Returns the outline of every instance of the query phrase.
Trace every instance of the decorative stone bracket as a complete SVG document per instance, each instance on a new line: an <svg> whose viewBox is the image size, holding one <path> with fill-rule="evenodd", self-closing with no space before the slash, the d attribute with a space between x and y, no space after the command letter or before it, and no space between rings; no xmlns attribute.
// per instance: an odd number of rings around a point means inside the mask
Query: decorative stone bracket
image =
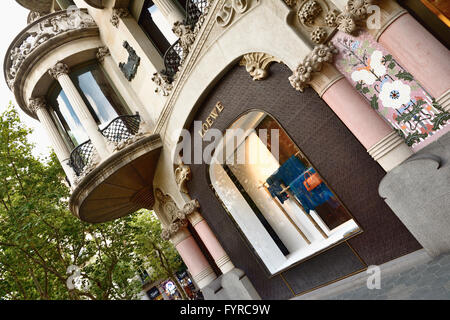
<svg viewBox="0 0 450 320"><path fill-rule="evenodd" d="M163 228L161 236L164 240L168 240L174 235L182 228L187 226L188 222L187 217L196 211L201 206L197 200L192 200L184 204L183 208L179 209L170 195L163 193L158 187L155 191L155 196L159 203L159 209L160 213L164 214L166 218L170 219L170 223L168 227Z"/></svg>
<svg viewBox="0 0 450 320"><path fill-rule="evenodd" d="M339 52L331 42L327 44L321 44L315 47L310 54L305 57L302 63L300 63L294 71L292 76L288 78L292 86L298 91L303 92L306 87L309 86L311 80L316 72L320 72L322 69L322 67L325 62L332 63L333 59L333 55L337 54Z"/></svg>
<svg viewBox="0 0 450 320"><path fill-rule="evenodd" d="M262 80L268 77L268 69L271 63L276 62L280 63L280 60L272 56L265 53L259 52L249 53L244 55L239 64L241 66L245 66L247 72L249 73L253 80Z"/></svg>

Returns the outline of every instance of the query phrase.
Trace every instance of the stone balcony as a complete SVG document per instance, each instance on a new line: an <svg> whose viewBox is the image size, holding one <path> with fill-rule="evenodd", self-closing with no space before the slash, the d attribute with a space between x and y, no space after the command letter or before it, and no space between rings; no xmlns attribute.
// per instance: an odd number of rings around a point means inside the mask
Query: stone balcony
<svg viewBox="0 0 450 320"><path fill-rule="evenodd" d="M27 107L26 99L24 96L24 85L28 75L35 64L53 50L68 42L85 37L95 36L99 34L98 28L95 22L85 9L81 9L76 11L59 11L51 13L39 18L30 24L23 30L18 35L12 42L7 52L4 62L4 77L9 87L13 92L17 102L24 112L32 117L36 117Z"/></svg>

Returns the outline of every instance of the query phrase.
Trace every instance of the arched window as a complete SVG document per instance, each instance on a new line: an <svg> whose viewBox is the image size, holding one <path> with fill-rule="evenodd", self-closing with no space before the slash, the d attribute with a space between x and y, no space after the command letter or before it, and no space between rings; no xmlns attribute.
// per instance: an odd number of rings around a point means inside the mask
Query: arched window
<svg viewBox="0 0 450 320"><path fill-rule="evenodd" d="M217 146L208 169L212 187L223 206L261 260L270 274L275 274L360 232L360 228L351 215L307 157L297 146L274 118L262 111L252 111L238 118L226 132L225 136Z"/></svg>

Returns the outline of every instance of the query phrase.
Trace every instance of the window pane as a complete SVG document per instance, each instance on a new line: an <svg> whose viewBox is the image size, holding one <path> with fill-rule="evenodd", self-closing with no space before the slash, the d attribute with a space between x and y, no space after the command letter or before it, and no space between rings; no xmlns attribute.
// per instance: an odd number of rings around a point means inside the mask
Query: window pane
<svg viewBox="0 0 450 320"><path fill-rule="evenodd" d="M71 76L80 93L96 119L101 129L108 125L112 120L120 115L125 115L130 113L124 104L113 89L111 85L102 70L95 64L76 71L71 74Z"/></svg>
<svg viewBox="0 0 450 320"><path fill-rule="evenodd" d="M172 28L166 19L159 10L155 4L148 8L148 12L149 11L154 22L158 28L162 33L169 43L172 44L178 40L178 37L172 32Z"/></svg>
<svg viewBox="0 0 450 320"><path fill-rule="evenodd" d="M54 119L56 124L60 130L63 129L64 133L63 135L66 139L70 148L76 147L80 144L89 139L80 121L68 99L66 95L59 86L51 93L49 101L54 110Z"/></svg>

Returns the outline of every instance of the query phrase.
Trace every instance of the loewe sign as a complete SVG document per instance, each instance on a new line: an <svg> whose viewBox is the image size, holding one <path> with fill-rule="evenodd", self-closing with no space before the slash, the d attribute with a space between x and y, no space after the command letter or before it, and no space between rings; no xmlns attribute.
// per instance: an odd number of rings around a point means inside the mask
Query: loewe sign
<svg viewBox="0 0 450 320"><path fill-rule="evenodd" d="M202 124L202 128L199 132L200 136L203 138L206 133L212 126L215 121L223 110L224 108L223 104L219 101L220 102L217 102L215 106L206 119Z"/></svg>

